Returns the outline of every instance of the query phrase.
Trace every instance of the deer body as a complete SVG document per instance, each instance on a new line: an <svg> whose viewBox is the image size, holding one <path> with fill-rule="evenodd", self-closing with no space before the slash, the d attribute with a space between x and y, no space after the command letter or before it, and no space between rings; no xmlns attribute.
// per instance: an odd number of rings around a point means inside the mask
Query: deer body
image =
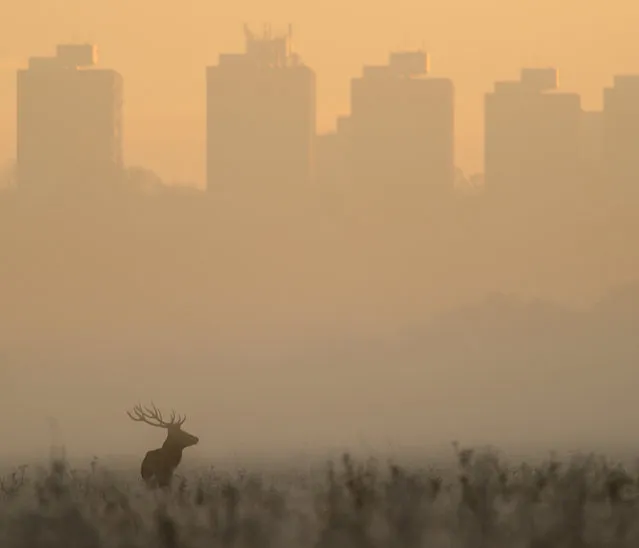
<svg viewBox="0 0 639 548"><path fill-rule="evenodd" d="M181 461L183 449L178 446L173 446L166 441L161 448L155 449L147 452L141 464L141 476L149 486L155 481L159 487L165 487L169 486L173 473Z"/></svg>
<svg viewBox="0 0 639 548"><path fill-rule="evenodd" d="M169 487L174 471L181 462L183 450L187 447L197 444L199 439L183 430L181 427L187 417L176 419L174 412L169 422L164 421L161 414L154 405L152 409L135 406L134 414L128 413L129 417L136 422L143 422L150 425L167 429L167 437L161 448L152 450L147 452L142 462L140 472L143 479L149 487L157 486L162 488Z"/></svg>

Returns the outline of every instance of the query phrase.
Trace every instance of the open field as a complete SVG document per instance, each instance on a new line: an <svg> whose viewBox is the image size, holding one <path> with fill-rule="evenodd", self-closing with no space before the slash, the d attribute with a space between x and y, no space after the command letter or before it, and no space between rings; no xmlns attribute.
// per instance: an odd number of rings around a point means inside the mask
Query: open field
<svg viewBox="0 0 639 548"><path fill-rule="evenodd" d="M455 458L446 468L402 466L388 462L358 461L348 455L321 468L287 473L180 468L170 492L147 491L141 484L136 471L115 473L94 460L86 469L74 469L59 459L40 469L21 467L3 475L0 496L0 546L10 548L185 547L327 548L474 547L635 547L639 545L639 503L635 497L639 477L636 470L595 455L576 456L562 461L550 458L533 464L505 462L493 451L477 452L456 447Z"/></svg>

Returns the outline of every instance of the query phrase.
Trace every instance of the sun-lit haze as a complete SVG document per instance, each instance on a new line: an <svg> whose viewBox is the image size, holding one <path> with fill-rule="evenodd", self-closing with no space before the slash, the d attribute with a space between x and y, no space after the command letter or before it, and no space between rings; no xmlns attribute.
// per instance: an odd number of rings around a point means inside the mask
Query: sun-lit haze
<svg viewBox="0 0 639 548"><path fill-rule="evenodd" d="M601 108L601 88L611 84L613 74L637 71L635 19L639 14L637 3L627 0L610 3L539 0L513 2L506 0L437 0L425 3L414 0L396 3L340 2L329 0L316 5L289 1L214 3L202 0L191 0L178 4L166 0L102 1L97 2L25 0L13 3L0 21L0 160L15 157L14 130L15 69L25 65L29 55L50 55L53 45L60 42L91 42L99 45L100 65L117 68L126 81L126 156L129 164L149 166L166 180L203 186L205 177L204 67L216 63L219 53L239 51L243 48L242 23L259 26L268 21L283 26L292 22L296 49L318 76L318 129L331 129L337 116L348 112L349 79L360 74L362 64L384 63L389 50L424 47L431 55L433 74L452 78L456 86L457 164L467 173L482 172L483 94L491 90L494 81L515 78L521 66L557 66L562 89L581 93L586 109Z"/></svg>
<svg viewBox="0 0 639 548"><path fill-rule="evenodd" d="M161 444L163 433L128 421L123 411L135 403L148 401L189 414L188 429L202 438L193 455L268 451L276 454L344 447L417 448L457 439L518 445L631 444L626 434L636 429L635 399L637 346L634 331L639 309L636 289L609 294L638 273L638 249L618 234L637 234L638 222L619 213L609 229L606 216L571 229L558 222L536 234L509 219L464 212L449 220L416 213L413 209L338 207L330 200L297 199L263 211L254 203L189 203L193 196L132 197L90 209L67 197L47 206L8 200L1 205L3 262L1 330L3 407L9 417L0 428L13 442L10 451L43 453L52 440L48 419L55 418L69 451L84 454L128 454ZM518 231L505 237L504 225ZM535 304L543 297L557 305ZM602 231L598 242L590 231Z"/></svg>
<svg viewBox="0 0 639 548"><path fill-rule="evenodd" d="M124 412L139 401L188 415L184 428L201 439L184 454L196 457L266 453L279 456L346 448L402 452L444 447L451 441L542 449L578 447L636 449L639 294L639 169L633 152L639 141L639 79L614 77L639 73L636 2L434 0L430 2L256 2L20 0L0 18L0 166L12 166L21 132L23 153L16 171L3 167L0 179L18 183L0 193L0 432L5 456L45 455L52 444L64 444L71 455L140 455L164 442L163 431L132 422ZM306 67L274 67L284 77L271 79L237 55L217 72L219 55L244 52L244 22L259 32L266 21L283 30L291 22L294 48ZM28 71L30 57L55 56L57 44L98 44L100 73ZM401 87L409 78L362 77L364 66L388 64L390 52L423 49L430 55L430 75ZM313 156L309 143L317 144L319 164L339 149L320 182L304 180ZM314 137L336 129L338 117L351 114L351 93L358 94L351 118L342 120L350 145ZM454 170L486 179L485 188L453 188ZM345 150L352 154L353 184L332 175ZM122 82L123 164L113 130ZM37 111L48 100L69 110ZM492 118L484 140L484 108ZM79 178L60 186L63 173ZM95 167L105 159L116 171Z"/></svg>

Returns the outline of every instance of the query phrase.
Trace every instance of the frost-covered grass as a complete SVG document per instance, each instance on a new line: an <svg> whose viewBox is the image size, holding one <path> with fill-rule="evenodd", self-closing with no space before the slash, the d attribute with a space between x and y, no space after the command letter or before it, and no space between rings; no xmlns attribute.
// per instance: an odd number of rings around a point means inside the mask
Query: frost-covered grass
<svg viewBox="0 0 639 548"><path fill-rule="evenodd" d="M357 462L346 454L340 462L328 464L320 478L308 473L273 478L244 471L226 475L212 470L177 476L170 492L150 491L144 488L135 474L116 474L94 462L85 470L72 470L61 460L40 471L22 467L2 477L0 496L0 544L1 548L185 547L325 548L466 547L471 548L558 547L639 547L639 504L635 498L638 473L596 456L577 457L563 463L550 459L540 464L505 464L496 453L458 450L451 470L415 469L371 461Z"/></svg>

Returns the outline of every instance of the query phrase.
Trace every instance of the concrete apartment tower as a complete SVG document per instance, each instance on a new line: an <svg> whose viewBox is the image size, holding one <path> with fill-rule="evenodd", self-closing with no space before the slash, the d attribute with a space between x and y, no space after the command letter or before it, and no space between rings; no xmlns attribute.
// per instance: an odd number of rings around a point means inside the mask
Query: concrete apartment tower
<svg viewBox="0 0 639 548"><path fill-rule="evenodd" d="M301 185L311 180L314 166L314 149L316 126L316 87L315 74L292 50L290 27L288 34L274 35L268 26L260 37L245 27L246 50L242 53L220 55L218 64L207 68L207 151L207 190L212 191L266 189L280 185Z"/></svg>
<svg viewBox="0 0 639 548"><path fill-rule="evenodd" d="M617 75L614 79L614 86L604 89L603 124L603 151L605 171L606 175L617 191L627 194L639 195L639 75Z"/></svg>
<svg viewBox="0 0 639 548"><path fill-rule="evenodd" d="M544 199L575 191L579 181L580 161L583 121L580 96L574 93L558 93L557 71L553 68L524 68L518 81L497 82L493 91L485 96L485 182L487 191L502 196L538 196Z"/></svg>
<svg viewBox="0 0 639 548"><path fill-rule="evenodd" d="M87 188L113 184L121 179L123 167L122 125L123 83L122 76L113 70L96 68L96 47L88 44L58 44L54 57L30 57L28 68L19 70L17 76L17 157L18 183L22 188L39 191L54 191L67 187Z"/></svg>
<svg viewBox="0 0 639 548"><path fill-rule="evenodd" d="M432 191L434 196L452 194L454 187L455 168L454 149L454 87L451 79L429 77L429 57L424 51L396 51L390 54L388 64L380 66L364 66L362 76L351 80L351 114L349 122L350 158L350 175L353 183L364 188L388 188L415 187Z"/></svg>
<svg viewBox="0 0 639 548"><path fill-rule="evenodd" d="M316 159L315 180L323 186L330 186L334 185L341 187L348 182L348 165L350 146L350 139L349 128L350 118L345 116L338 117L335 131L325 133L317 135L316 140Z"/></svg>

